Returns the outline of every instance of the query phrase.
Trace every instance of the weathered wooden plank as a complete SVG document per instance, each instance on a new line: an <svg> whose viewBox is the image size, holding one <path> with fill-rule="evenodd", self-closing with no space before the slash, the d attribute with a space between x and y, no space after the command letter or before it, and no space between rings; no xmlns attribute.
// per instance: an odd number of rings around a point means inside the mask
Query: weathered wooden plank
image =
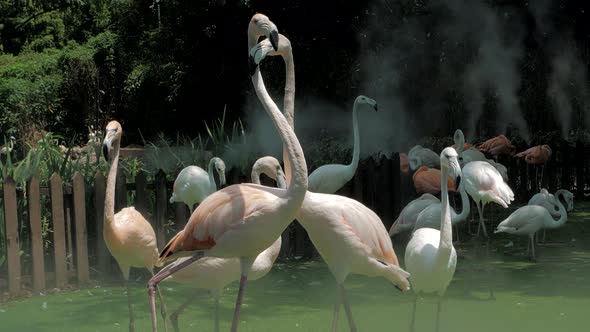
<svg viewBox="0 0 590 332"><path fill-rule="evenodd" d="M400 158L400 154L397 152L392 154L391 159L391 193L392 215L392 222L395 220L401 211L402 201L402 186L401 175Z"/></svg>
<svg viewBox="0 0 590 332"><path fill-rule="evenodd" d="M85 196L85 184L83 176L77 171L72 179L73 183L73 203L74 219L76 234L76 267L79 283L85 283L90 280L89 275L88 250L87 246L88 242L86 216L86 209L85 205L86 201Z"/></svg>
<svg viewBox="0 0 590 332"><path fill-rule="evenodd" d="M188 209L187 205L181 202L177 202L174 204L175 208L175 212L176 226L175 228L179 231L184 228L188 220L190 211Z"/></svg>
<svg viewBox="0 0 590 332"><path fill-rule="evenodd" d="M115 189L115 213L116 213L127 206L127 199L126 178L124 172L120 171L117 173L117 177Z"/></svg>
<svg viewBox="0 0 590 332"><path fill-rule="evenodd" d="M9 293L12 295L18 295L21 288L21 273L20 250L18 227L18 218L17 203L16 186L14 180L10 176L4 179L3 191L4 197L4 218L6 231L7 247L7 259L8 275Z"/></svg>
<svg viewBox="0 0 590 332"><path fill-rule="evenodd" d="M106 179L102 173L96 172L94 184L94 191L96 223L96 236L97 254L99 271L105 275L110 272L110 264L111 256L105 244L103 235L104 219L104 205L106 190Z"/></svg>
<svg viewBox="0 0 590 332"><path fill-rule="evenodd" d="M52 215L53 241L55 257L55 275L56 287L60 288L66 285L67 281L66 270L66 246L65 229L64 214L63 191L63 182L61 177L55 172L50 179L51 204L52 210Z"/></svg>
<svg viewBox="0 0 590 332"><path fill-rule="evenodd" d="M585 184L584 173L585 159L584 148L584 144L582 141L578 140L575 147L576 173L576 197L584 197L584 190Z"/></svg>
<svg viewBox="0 0 590 332"><path fill-rule="evenodd" d="M38 176L33 176L28 182L27 187L29 214L29 219L31 231L31 242L33 271L33 289L36 294L45 290L45 282L46 278L45 273L42 232L41 219L40 192Z"/></svg>
<svg viewBox="0 0 590 332"><path fill-rule="evenodd" d="M166 243L164 226L166 222L167 214L168 202L168 198L166 184L166 177L165 173L161 170L159 170L155 177L156 208L155 215L155 229L158 247L158 248L162 248Z"/></svg>
<svg viewBox="0 0 590 332"><path fill-rule="evenodd" d="M393 178L392 169L392 160L383 155L380 162L381 167L380 171L381 179L378 189L379 191L377 196L381 201L380 208L382 211L382 221L388 230L393 222L394 218L393 214L394 204L393 199L392 176Z"/></svg>
<svg viewBox="0 0 590 332"><path fill-rule="evenodd" d="M140 172L136 175L135 180L136 200L135 205L136 209L146 217L148 213L148 197L147 184L147 180L145 172Z"/></svg>

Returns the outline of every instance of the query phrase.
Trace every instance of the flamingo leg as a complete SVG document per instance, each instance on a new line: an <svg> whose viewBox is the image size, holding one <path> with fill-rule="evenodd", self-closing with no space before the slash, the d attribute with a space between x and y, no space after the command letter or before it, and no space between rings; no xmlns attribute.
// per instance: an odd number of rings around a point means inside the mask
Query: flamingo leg
<svg viewBox="0 0 590 332"><path fill-rule="evenodd" d="M341 297L341 293L339 287L339 285L337 285L336 295L336 299L334 307L333 317L332 324L332 329L331 327L332 332L336 332L339 318L339 315L340 305L342 301Z"/></svg>
<svg viewBox="0 0 590 332"><path fill-rule="evenodd" d="M150 306L152 322L152 326L153 332L157 332L157 318L156 313L155 292L158 283L165 279L174 273L184 268L205 255L201 250L193 254L190 258L180 263L173 266L169 265L165 267L161 270L148 281L148 297Z"/></svg>
<svg viewBox="0 0 590 332"><path fill-rule="evenodd" d="M535 250L534 241L532 237L532 236L530 237L531 243L532 253L532 257L531 257L533 261L536 261Z"/></svg>
<svg viewBox="0 0 590 332"><path fill-rule="evenodd" d="M126 290L128 302L129 318L129 330L130 332L134 332L135 331L134 326L134 319L133 306L131 296L131 291L130 287L129 280L125 280L126 286Z"/></svg>
<svg viewBox="0 0 590 332"><path fill-rule="evenodd" d="M438 332L440 329L440 317L442 300L442 296L439 296L439 298L437 306L437 311L436 322L435 331Z"/></svg>
<svg viewBox="0 0 590 332"><path fill-rule="evenodd" d="M240 257L240 263L241 273L240 284L237 298L235 307L233 320L232 323L231 332L237 332L238 328L240 312L247 280L248 274L250 270L253 263L254 259L247 257Z"/></svg>
<svg viewBox="0 0 590 332"><path fill-rule="evenodd" d="M543 232L542 244L543 243L547 242L546 241L546 230L544 227Z"/></svg>
<svg viewBox="0 0 590 332"><path fill-rule="evenodd" d="M412 314L410 330L412 332L416 331L415 330L415 320L417 303L418 299L418 295L416 294L414 298Z"/></svg>
<svg viewBox="0 0 590 332"><path fill-rule="evenodd" d="M344 306L348 321L349 327L351 332L356 332L357 330L356 325L353 318L351 309L347 294L345 289L342 283L339 287L341 294L341 296Z"/></svg>
<svg viewBox="0 0 590 332"><path fill-rule="evenodd" d="M161 314L163 319L164 327L164 331L166 332L168 331L167 324L167 319L166 321L167 315L167 311L165 303L163 298L161 292L160 288L157 286L155 286L156 290L157 290L159 299L160 299L161 305Z"/></svg>
<svg viewBox="0 0 590 332"><path fill-rule="evenodd" d="M484 235L484 237L488 238L488 236L484 221L483 216L485 205L485 203L483 202L481 203L480 220L480 225L483 231Z"/></svg>

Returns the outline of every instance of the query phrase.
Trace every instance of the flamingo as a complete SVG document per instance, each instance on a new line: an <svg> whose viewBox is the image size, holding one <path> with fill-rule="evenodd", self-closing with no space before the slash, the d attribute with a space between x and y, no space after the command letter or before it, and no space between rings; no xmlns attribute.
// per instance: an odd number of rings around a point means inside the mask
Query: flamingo
<svg viewBox="0 0 590 332"><path fill-rule="evenodd" d="M224 287L230 283L239 280L240 276L240 262L238 258L226 258L204 257L191 264L186 268L178 272L167 279L176 282L189 285L194 285L199 288L210 290L215 302L214 309L215 331L219 331L219 302L221 293ZM273 157L267 156L258 159L253 166L251 182L260 184L259 176L263 173L276 181L278 187L282 188L286 188L286 183L285 176L277 159ZM249 280L256 280L265 276L271 269L275 261L279 254L281 246L281 236L268 248L258 255L254 261L249 276ZM178 316L196 299L192 296L183 304L169 316L175 331L179 331L178 322ZM170 264L179 264L190 258L188 257L183 257Z"/></svg>
<svg viewBox="0 0 590 332"><path fill-rule="evenodd" d="M557 221L553 219L550 213L545 207L536 205L528 205L521 207L515 211L508 217L498 225L494 233L508 233L518 235L525 235L529 236L532 253L530 257L532 260L536 260L535 251L535 247L533 237L536 232L542 228L557 228L562 226L567 220L567 212L561 201L557 200L557 204L559 208L560 217ZM527 245L527 252L529 249Z"/></svg>
<svg viewBox="0 0 590 332"><path fill-rule="evenodd" d="M410 165L411 170L415 170L422 166L426 166L430 168L439 168L439 158L437 154L433 151L420 145L415 145L408 153L408 157Z"/></svg>
<svg viewBox="0 0 590 332"><path fill-rule="evenodd" d="M535 182L537 182L537 188L540 187L543 180L543 176L544 170L545 165L550 158L552 154L552 150L549 145L543 144L545 145L538 145L516 154L515 157L524 158L525 162L530 165L541 166L541 177L538 181L538 168L535 168Z"/></svg>
<svg viewBox="0 0 590 332"><path fill-rule="evenodd" d="M432 228L421 228L415 231L407 245L405 255L406 268L411 275L411 285L416 295L414 300L411 329L414 330L417 299L420 293L436 293L438 297L436 328L437 332L439 327L442 298L453 277L456 268L457 256L452 241L452 234L451 215L447 189L448 182L443 180L448 176L449 172L460 181L461 173L457 153L453 148L447 147L440 153L440 165L443 176L441 180L441 198L440 231Z"/></svg>
<svg viewBox="0 0 590 332"><path fill-rule="evenodd" d="M153 328L157 332L157 319L155 313L154 289L160 281L189 265L205 255L213 257L226 258L238 257L240 262L240 284L233 318L231 332L237 331L244 292L249 272L256 257L273 243L292 220L300 207L307 191L307 167L303 152L295 134L266 90L258 67L253 70L252 81L255 91L279 134L287 151L288 159L292 168L292 177L286 190L273 193L269 192L267 187L254 184L242 184L229 186L210 195L196 208L184 229L172 238L160 254L160 262L174 259L182 255L192 255L187 260L163 269L148 282L148 291ZM266 36L276 51L279 44L277 26L265 15L258 13L253 16L248 27L248 45L251 50L260 36Z"/></svg>
<svg viewBox="0 0 590 332"><path fill-rule="evenodd" d="M361 95L355 99L352 112L354 137L353 158L349 165L335 164L330 164L321 166L312 172L309 178L309 190L313 192L332 194L336 192L352 179L358 166L360 150L360 141L357 117L357 109L363 104L371 106L377 112L377 104L374 99Z"/></svg>
<svg viewBox="0 0 590 332"><path fill-rule="evenodd" d="M134 315L131 300L131 290L129 286L130 267L145 267L153 276L153 266L162 266L158 262L158 252L155 233L150 223L133 207L127 207L115 214L114 209L115 192L122 128L118 121L110 121L106 128L106 133L103 143L103 150L105 158L111 162L106 188L104 208L104 220L103 237L108 249L117 262L123 274L125 281L128 301L129 319L129 330L134 332ZM166 318L165 308L160 290L158 289L159 296L162 303L162 316Z"/></svg>
<svg viewBox="0 0 590 332"><path fill-rule="evenodd" d="M344 304L349 326L351 331L357 331L353 318L344 283L349 274L353 273L369 276L381 276L395 285L401 291L409 290L408 273L399 267L399 263L391 242L383 223L375 213L361 203L347 197L330 194L315 193L308 191L296 217L307 232L312 242L328 266L337 283L337 296L334 308L332 324L332 331L336 331L340 306ZM280 35L279 52L272 52L271 45L267 39L258 44L258 51L254 53L255 57L251 62L257 64L268 55L282 55L291 53L291 45L287 38ZM285 90L285 99L293 100L294 90L294 75L288 76L286 86L293 87ZM294 104L285 104L285 116L292 127L294 120ZM290 159L284 159L287 182L290 181ZM285 57L286 67L293 68L292 55ZM279 193L280 189L265 187L270 191Z"/></svg>
<svg viewBox="0 0 590 332"><path fill-rule="evenodd" d="M463 168L462 173L463 171L464 188L474 201L478 210L479 216L478 235L480 226L483 230L484 236L488 237L483 218L483 213L485 206L488 202L494 202L506 208L514 199L514 195L510 187L504 181L500 173L489 163L482 161L473 161L466 164Z"/></svg>
<svg viewBox="0 0 590 332"><path fill-rule="evenodd" d="M473 148L473 145L469 144L470 143L465 143L465 138L463 133L461 129L457 129L454 134L453 137L455 143L451 147L455 149L458 154L460 162L462 158L463 151L466 150Z"/></svg>
<svg viewBox="0 0 590 332"><path fill-rule="evenodd" d="M566 208L566 212L571 212L574 208L574 195L570 191L563 189L558 190L553 194L549 193L547 189L542 188L539 193L535 194L531 198L528 202L528 205L537 205L545 207L552 216L554 218L559 217L559 208L556 201L561 196L567 204ZM543 242L545 242L546 231L547 230L543 229Z"/></svg>
<svg viewBox="0 0 590 332"><path fill-rule="evenodd" d="M485 153L488 153L495 157L503 154L512 156L515 152L516 148L512 145L510 140L504 135L499 135L488 140L476 146L477 149Z"/></svg>
<svg viewBox="0 0 590 332"><path fill-rule="evenodd" d="M501 175L504 181L508 181L508 175L507 168L502 164L490 159L486 158L484 154L480 151L469 144L464 142L464 137L463 133L460 129L456 129L454 136L454 140L455 144L452 146L463 146L463 149L458 149L459 158L461 166L463 166L468 163L472 161L485 161L489 163L496 168Z"/></svg>
<svg viewBox="0 0 590 332"><path fill-rule="evenodd" d="M440 192L441 190L440 184L441 180L441 170L433 168L429 168L426 166L422 166L417 170L416 170L413 176L413 180L415 188L417 193L428 193L435 194ZM449 177L447 185L450 191L455 192L455 186L453 180Z"/></svg>
<svg viewBox="0 0 590 332"><path fill-rule="evenodd" d="M208 172L197 166L188 166L181 170L174 183L173 192L170 198L170 203L179 202L184 202L189 208L192 215L194 208L194 204L202 202L208 196L217 190L213 172L216 171L219 177L220 186L225 185L225 174L226 166L222 159L214 157L209 161Z"/></svg>
<svg viewBox="0 0 590 332"><path fill-rule="evenodd" d="M16 138L14 136L10 136L9 139L8 143L1 147L0 150L0 155L7 155L11 153L14 148L15 142L16 142Z"/></svg>
<svg viewBox="0 0 590 332"><path fill-rule="evenodd" d="M392 225L389 231L389 235L391 236L411 230L413 230L418 216L421 212L431 204L440 203L440 200L436 196L426 193L421 196L417 198L410 202L403 208L398 217Z"/></svg>

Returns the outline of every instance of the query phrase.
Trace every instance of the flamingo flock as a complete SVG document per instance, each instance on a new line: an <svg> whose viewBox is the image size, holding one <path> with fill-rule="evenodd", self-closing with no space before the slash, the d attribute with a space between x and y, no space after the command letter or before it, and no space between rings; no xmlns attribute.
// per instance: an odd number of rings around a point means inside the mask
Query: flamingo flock
<svg viewBox="0 0 590 332"><path fill-rule="evenodd" d="M230 331L237 331L241 321L241 310L248 281L263 278L271 269L281 248L281 234L295 218L304 228L335 279L336 291L331 331L337 331L340 307L344 307L350 331L358 331L345 285L348 275L355 274L383 278L401 291L413 290L415 294L410 330L415 330L416 311L419 295L433 293L438 297L436 331L440 325L443 297L453 278L457 264L457 253L453 244L453 229L466 220L471 208L470 197L479 212L478 231L488 238L484 216L485 204L495 203L507 209L514 200L514 194L508 183L508 173L505 166L497 162L499 155L514 156L534 165L543 165L551 158L551 149L548 145L537 146L518 153L506 136L500 135L477 145L466 143L462 130L454 132L455 146L444 148L440 154L417 144L406 154L400 152L400 168L405 175L411 173L418 197L405 206L388 232L379 216L357 200L334 194L352 179L358 166L360 151L360 138L357 112L363 109L378 109L377 101L361 94L355 99L352 112L354 144L351 164L332 164L319 167L309 175L303 149L294 131L295 75L291 42L266 15L258 13L251 18L247 31L251 81L256 95L273 124L283 144L284 172L278 160L271 156L260 157L252 168L252 183L235 184L219 189L225 185L225 163L217 156L210 160L207 172L198 166L189 166L181 171L175 181L170 203L181 202L189 207L191 215L185 227L158 252L154 231L149 222L131 206L115 214L114 200L122 127L116 120L107 124L103 147L105 157L110 163L104 207L104 241L118 264L126 281L130 332L135 330L133 305L128 281L131 267L145 268L153 274L147 285L153 332L158 330L155 293L158 292L165 331L168 318L177 332L179 315L194 301L194 295L190 294L182 305L168 317L159 286L159 282L175 282L210 291L215 300L214 315L215 331L219 331L219 300L222 288L234 281L240 281ZM531 258L536 259L534 235L541 229L561 227L567 220L567 212L573 209L573 194L564 190L551 194L544 188L529 201L497 225L494 232L528 236ZM286 65L283 113L268 93L261 74L260 64L269 56L280 56ZM403 269L394 250L391 237L404 232L412 232L405 250ZM462 209L459 213L449 204L449 193L460 192ZM277 188L260 185L261 173L276 181ZM162 267L154 276L153 267Z"/></svg>

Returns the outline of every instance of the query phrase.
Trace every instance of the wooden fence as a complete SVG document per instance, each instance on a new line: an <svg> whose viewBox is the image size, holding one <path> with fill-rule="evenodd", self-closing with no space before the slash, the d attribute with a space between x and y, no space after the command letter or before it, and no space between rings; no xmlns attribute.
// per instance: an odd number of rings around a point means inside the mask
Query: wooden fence
<svg viewBox="0 0 590 332"><path fill-rule="evenodd" d="M0 199L4 212L6 255L7 289L11 295L18 295L23 288L31 288L37 293L53 287L61 288L71 284L85 284L92 278L102 278L120 275L118 268L109 253L102 238L103 214L106 180L103 175L97 174L92 183L86 183L78 172L65 186L62 178L56 174L51 177L47 188L40 187L38 178L32 177L24 188L19 188L11 178L4 179ZM400 174L399 155L395 153L389 156L372 157L362 160L355 176L339 193L361 201L379 215L388 229L402 208L410 199L416 198L411 175ZM157 235L158 248L162 248L166 241L182 228L189 216L187 207L181 203L169 204L168 199L171 193L172 182L168 181L165 173L161 171L154 176L154 181L148 183L145 173L139 173L133 181L127 182L123 174L119 174L116 190L115 207L117 211L129 204L133 205L152 223ZM543 185L553 191L559 188L571 189L579 198L584 196L589 185L588 148L580 144L558 151L544 169ZM535 168L513 158L500 159L509 169L510 185L514 190L518 201L526 202L531 195L538 190L534 180ZM310 257L315 255L314 249L301 226L294 222L283 234L282 257ZM229 183L247 182L248 177L236 169L230 169L227 178ZM50 233L43 235L42 216L51 214ZM27 237L27 245L22 245L18 235ZM4 270L0 270L0 279L4 278Z"/></svg>

